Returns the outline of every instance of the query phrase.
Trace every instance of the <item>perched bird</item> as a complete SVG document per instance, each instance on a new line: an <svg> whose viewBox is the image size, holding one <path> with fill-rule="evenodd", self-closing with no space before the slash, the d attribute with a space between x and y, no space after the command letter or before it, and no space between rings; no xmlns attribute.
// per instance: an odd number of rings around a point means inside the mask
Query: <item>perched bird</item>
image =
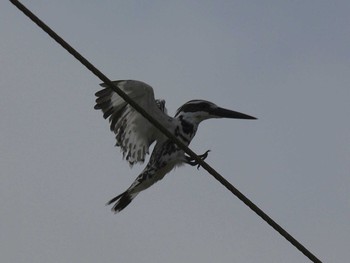
<svg viewBox="0 0 350 263"><path fill-rule="evenodd" d="M164 135L146 119L127 103L115 92L105 84L99 84L104 88L96 93L96 104L94 108L98 110L102 110L104 119L109 119L111 132L112 130L116 136L116 146L120 147L123 155L131 166L136 163L143 163L152 143L156 141L156 144L153 150L148 163L141 173L126 191L110 200L107 205L114 204L111 210L116 213L122 210L141 192L160 180L175 167L186 163L194 166L198 164L195 160L185 154L180 148ZM112 82L117 86L139 105L162 124L186 145L189 145L195 135L200 122L207 119L215 118L257 119L256 118L242 113L222 108L209 101L201 100L192 100L186 103L179 108L174 117L168 116L164 100L155 99L152 87L147 84L140 81L132 80L119 80ZM199 156L204 160L207 156L209 151Z"/></svg>

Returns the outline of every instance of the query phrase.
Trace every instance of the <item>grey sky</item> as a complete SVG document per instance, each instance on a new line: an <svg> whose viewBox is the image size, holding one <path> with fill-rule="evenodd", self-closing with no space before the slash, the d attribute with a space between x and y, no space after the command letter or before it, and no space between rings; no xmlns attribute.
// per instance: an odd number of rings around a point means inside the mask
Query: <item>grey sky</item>
<svg viewBox="0 0 350 263"><path fill-rule="evenodd" d="M211 148L207 161L324 262L345 262L350 256L350 103L350 1L86 1L65 1L22 1L35 13L112 79L139 79L154 87L156 97L165 99L170 114L189 99L207 99L219 105L259 117L258 121L226 120L210 120L202 124L191 146L197 154ZM114 145L114 137L101 113L93 110L94 94L99 88L99 81L12 5L6 1L0 8L0 75L1 94L0 99L0 212L0 257L2 262L289 262L310 262L305 257L202 169L183 167L172 172L160 182L138 196L126 210L117 215L111 213L105 202L128 187L143 167L130 168Z"/></svg>

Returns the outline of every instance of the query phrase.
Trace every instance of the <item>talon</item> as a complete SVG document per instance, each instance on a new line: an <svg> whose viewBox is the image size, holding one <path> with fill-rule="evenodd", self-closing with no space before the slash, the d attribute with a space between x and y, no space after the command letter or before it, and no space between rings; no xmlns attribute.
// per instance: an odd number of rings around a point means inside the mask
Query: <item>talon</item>
<svg viewBox="0 0 350 263"><path fill-rule="evenodd" d="M208 152L209 154L210 150L207 150L205 153L199 156L203 161L208 157ZM200 167L200 164L198 164L197 169L198 171Z"/></svg>
<svg viewBox="0 0 350 263"><path fill-rule="evenodd" d="M198 156L203 160L205 160L207 158L208 154L210 151L211 150L207 150L204 154Z"/></svg>
<svg viewBox="0 0 350 263"><path fill-rule="evenodd" d="M184 157L186 158L186 163L191 165L192 166L196 166L197 164L197 169L199 169L200 165L196 160L189 156ZM207 158L208 154L210 151L211 150L207 150L204 154L198 155L202 160L205 160Z"/></svg>

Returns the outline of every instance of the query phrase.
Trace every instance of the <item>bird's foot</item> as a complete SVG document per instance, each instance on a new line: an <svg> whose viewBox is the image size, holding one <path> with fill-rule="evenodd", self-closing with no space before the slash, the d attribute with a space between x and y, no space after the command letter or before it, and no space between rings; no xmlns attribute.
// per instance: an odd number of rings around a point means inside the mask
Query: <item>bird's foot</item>
<svg viewBox="0 0 350 263"><path fill-rule="evenodd" d="M186 160L185 162L190 165L192 166L196 166L197 164L197 169L199 169L200 165L195 159L189 156L185 156ZM208 154L210 151L211 150L207 150L204 154L198 155L202 160L205 160L207 158Z"/></svg>

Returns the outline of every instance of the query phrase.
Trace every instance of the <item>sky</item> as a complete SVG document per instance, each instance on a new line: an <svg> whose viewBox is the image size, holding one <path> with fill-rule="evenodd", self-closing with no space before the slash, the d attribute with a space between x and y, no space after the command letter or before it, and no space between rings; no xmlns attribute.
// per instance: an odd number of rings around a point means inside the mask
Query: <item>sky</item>
<svg viewBox="0 0 350 263"><path fill-rule="evenodd" d="M169 114L173 115L179 106L191 99L206 99L224 107L258 117L256 121L222 119L203 122L190 146L198 154L211 150L206 161L320 259L324 262L345 262L350 256L350 48L350 1L257 1L66 1L26 1L22 2L111 79L137 79L152 85L157 98L165 99ZM124 211L115 215L104 205L108 200L124 191L142 170L143 164L130 168L115 145L114 137L101 113L92 109L100 81L10 3L4 0L0 10L0 83L1 87L0 106L0 255L2 262L30 263L53 262L202 262L311 262L204 170L186 166L174 170L161 181L139 195Z"/></svg>

